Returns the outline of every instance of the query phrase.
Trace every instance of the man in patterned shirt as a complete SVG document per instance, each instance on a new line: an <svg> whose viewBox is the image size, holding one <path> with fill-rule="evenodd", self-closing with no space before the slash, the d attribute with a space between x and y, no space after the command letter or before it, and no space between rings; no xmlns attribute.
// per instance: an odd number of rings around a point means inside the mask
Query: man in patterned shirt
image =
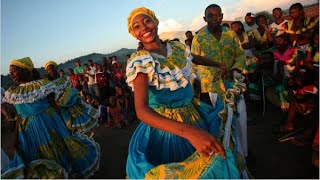
<svg viewBox="0 0 320 180"><path fill-rule="evenodd" d="M193 64L193 71L194 73L198 72L200 81L201 90L200 99L214 107L220 108L223 104L225 92L226 94L226 89L231 88L232 83L227 83L233 81L233 77L240 74L243 70L245 66L246 56L243 49L240 46L237 40L237 36L235 32L226 28L226 27L220 25L223 19L223 15L220 6L212 4L206 8L204 20L207 22L207 26L201 29L194 37L192 43L191 52L193 56L201 56L208 61L212 61L215 63L224 65L225 66L213 67ZM241 157L242 158L237 158L238 164L244 165L245 163L244 157L248 156L247 135L247 115L244 97L241 95L239 99L236 103L237 111L236 126L235 130L237 133L237 150ZM238 169L245 169L245 166L239 166Z"/></svg>
<svg viewBox="0 0 320 180"><path fill-rule="evenodd" d="M223 15L219 6L215 4L211 4L206 8L204 20L207 22L207 26L201 29L194 37L192 43L191 52L192 54L204 57L209 60L210 59L215 62L220 63L225 65L227 70L227 74L219 68L193 64L193 68L194 72L199 72L199 78L201 85L201 93L200 97L202 101L215 106L215 101L218 97L222 98L222 94L225 92L225 88L223 84L223 78L226 80L232 80L234 71L241 73L245 65L245 61L246 57L244 51L236 40L237 36L234 31L228 29L220 25L223 19Z"/></svg>

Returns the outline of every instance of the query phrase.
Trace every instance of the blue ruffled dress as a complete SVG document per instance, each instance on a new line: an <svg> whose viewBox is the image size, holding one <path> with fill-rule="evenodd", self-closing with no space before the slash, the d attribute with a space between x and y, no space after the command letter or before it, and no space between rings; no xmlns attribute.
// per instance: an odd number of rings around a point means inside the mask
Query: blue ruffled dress
<svg viewBox="0 0 320 180"><path fill-rule="evenodd" d="M158 113L170 119L192 125L201 129L206 130L218 138L221 127L221 118L217 115L224 107L222 103L218 104L215 109L193 98L193 93L189 80L191 72L191 66L190 55L184 45L177 42L171 42L167 44L168 54L168 58L142 50L132 54L131 58L127 65L127 82L134 90L133 81L138 73L144 73L148 75L149 89L148 88L149 106ZM219 153L209 157L203 157L198 154L188 140L152 127L142 122L141 122L135 131L130 142L126 170L128 178L133 179L149 178L156 179L168 179L172 178L183 179L193 179L202 178L206 179L221 178L239 178L240 176L237 168L236 161L231 150L226 147L226 160L222 159Z"/></svg>
<svg viewBox="0 0 320 180"><path fill-rule="evenodd" d="M51 106L47 97L50 93L55 92L56 86L47 80L37 80L8 89L5 94L5 101L15 105L17 112L21 117L18 122L17 143L16 150L14 158L10 162L9 166L3 172L0 178L44 178L49 179L75 177L88 177L94 173L99 168L100 154L100 150L99 145L92 139L82 134L77 133L72 136L66 127L63 120Z"/></svg>
<svg viewBox="0 0 320 180"><path fill-rule="evenodd" d="M98 120L98 114L97 110L88 104L83 101L79 96L77 90L71 86L70 81L68 76L63 76L51 82L56 86L55 95L56 103L60 108L60 112L62 117L66 124L67 128L73 132L88 132L93 128L97 126Z"/></svg>

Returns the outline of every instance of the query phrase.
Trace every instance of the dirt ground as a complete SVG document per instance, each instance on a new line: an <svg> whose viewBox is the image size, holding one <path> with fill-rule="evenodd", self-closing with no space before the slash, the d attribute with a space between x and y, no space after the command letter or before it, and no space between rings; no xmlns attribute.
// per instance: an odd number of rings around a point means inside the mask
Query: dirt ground
<svg viewBox="0 0 320 180"><path fill-rule="evenodd" d="M266 111L264 117L262 118L262 106L261 102L252 102L248 104L248 114L249 118L248 125L248 137L249 155L247 161L247 165L254 178L273 179L273 178L280 179L319 179L319 171L313 167L311 163L311 156L312 150L310 146L306 147L298 147L288 142L278 142L279 134L274 134L274 128L278 126L282 118L282 112L271 104L269 103L266 104ZM101 125L95 129L94 139L100 144L101 151L100 170L91 178L100 179L121 179L126 178L126 173L125 169L128 150L128 146L130 138L139 122L137 120L129 126L122 129L114 128L107 128L103 125ZM8 132L6 123L2 122L1 141L2 148L11 158L13 154L13 134Z"/></svg>

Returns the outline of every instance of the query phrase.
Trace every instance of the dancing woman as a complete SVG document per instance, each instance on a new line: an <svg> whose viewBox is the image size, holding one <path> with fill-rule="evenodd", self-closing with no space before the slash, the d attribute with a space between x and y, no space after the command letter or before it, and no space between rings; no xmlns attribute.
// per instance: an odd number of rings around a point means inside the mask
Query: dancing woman
<svg viewBox="0 0 320 180"><path fill-rule="evenodd" d="M92 140L84 135L79 134L71 135L60 117L53 107L49 100L48 95L55 91L56 86L49 81L44 79L36 80L32 72L34 72L33 63L29 57L11 61L10 66L10 76L18 85L13 86L8 89L5 94L4 100L10 104L14 104L18 114L21 116L17 125L18 130L17 135L16 152L14 157L7 168L3 172L0 178L45 178L47 179L75 177L80 178L85 178L90 176L99 168L100 152L99 145Z"/></svg>
<svg viewBox="0 0 320 180"><path fill-rule="evenodd" d="M97 110L88 104L82 101L78 94L77 90L71 86L71 83L68 76L65 75L61 77L59 75L56 62L52 61L48 61L45 65L45 68L48 73L47 78L56 86L55 91L55 101L62 116L62 117L66 124L67 128L73 132L88 132L97 125Z"/></svg>
<svg viewBox="0 0 320 180"><path fill-rule="evenodd" d="M220 129L219 106L216 110L209 106L194 99L191 86L189 80L191 77L191 62L192 56L186 47L179 42L174 41L165 43L160 40L157 30L159 22L153 11L143 7L132 11L128 17L128 29L130 34L143 43L144 49L138 51L133 54L127 64L126 72L127 76L127 82L134 92L135 106L138 118L142 121L137 128L130 141L126 170L128 178L151 178L155 179L162 178L182 178L186 179L205 178L209 179L214 178L239 178L239 173L233 155L229 149L224 149L216 138Z"/></svg>

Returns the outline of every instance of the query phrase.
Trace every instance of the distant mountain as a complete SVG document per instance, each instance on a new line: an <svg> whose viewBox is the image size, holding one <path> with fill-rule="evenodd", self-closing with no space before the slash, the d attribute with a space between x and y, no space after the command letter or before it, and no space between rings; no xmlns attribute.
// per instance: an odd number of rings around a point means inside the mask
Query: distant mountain
<svg viewBox="0 0 320 180"><path fill-rule="evenodd" d="M122 48L110 54L106 54L94 53L79 57L69 60L64 63L59 64L58 67L60 69L64 69L62 70L66 71L70 68L74 68L76 60L79 59L82 65L88 62L89 59L92 59L94 63L102 64L103 58L104 57L118 56L117 57L118 61L121 62L125 61L125 57L127 54L131 54L136 51L133 49Z"/></svg>
<svg viewBox="0 0 320 180"><path fill-rule="evenodd" d="M136 51L133 49L122 48L112 53L106 54L104 54L94 53L83 56L68 60L66 62L58 64L58 68L59 70L61 69L67 72L69 68L74 68L76 67L75 63L77 59L80 59L82 65L86 63L90 59L92 59L94 63L102 64L102 58L104 57L117 56L118 61L123 63L122 64L126 63L125 62L125 57L127 54L131 54ZM15 83L11 80L10 75L1 75L1 88L2 86L5 90L7 89ZM40 67L42 68L37 68L37 69L42 77L46 74L44 67Z"/></svg>

